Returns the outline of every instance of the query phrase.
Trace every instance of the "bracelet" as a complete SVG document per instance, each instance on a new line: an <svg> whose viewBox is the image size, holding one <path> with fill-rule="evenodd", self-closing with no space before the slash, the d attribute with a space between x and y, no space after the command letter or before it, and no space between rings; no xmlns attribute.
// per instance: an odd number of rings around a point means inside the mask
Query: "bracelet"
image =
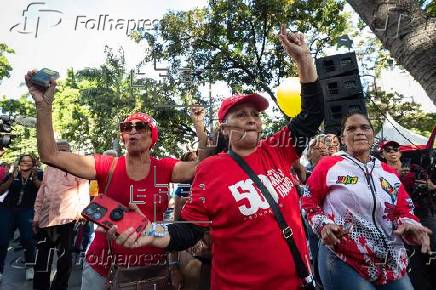
<svg viewBox="0 0 436 290"><path fill-rule="evenodd" d="M151 225L150 229L145 232L144 234L147 236L159 237L163 237L169 234L168 229L168 224L161 223L159 224L153 222Z"/></svg>

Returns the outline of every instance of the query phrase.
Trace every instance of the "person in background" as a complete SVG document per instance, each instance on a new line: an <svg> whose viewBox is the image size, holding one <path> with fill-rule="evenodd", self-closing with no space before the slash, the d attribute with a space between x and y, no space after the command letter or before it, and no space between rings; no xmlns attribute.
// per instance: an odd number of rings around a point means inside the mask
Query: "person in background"
<svg viewBox="0 0 436 290"><path fill-rule="evenodd" d="M326 134L324 139L325 139L324 143L327 148L328 152L328 155L332 156L340 150L340 143L338 137L334 134L333 134L329 133L331 134Z"/></svg>
<svg viewBox="0 0 436 290"><path fill-rule="evenodd" d="M8 173L10 168L10 164L6 162L1 162L0 165L0 180L2 181L4 178Z"/></svg>
<svg viewBox="0 0 436 290"><path fill-rule="evenodd" d="M436 181L435 177L430 176L426 170L417 164L411 163L411 159L405 159L401 161L402 156L399 143L389 140L382 143L380 147L382 157L386 159L387 164L396 169L405 188L411 197L415 207L414 212L422 224L432 230L433 234L430 241L432 253L436 253ZM424 290L432 290L436 289L436 258L426 253L422 253L417 246L409 246L408 249L410 251L409 258L410 258L409 273L411 281L415 289Z"/></svg>
<svg viewBox="0 0 436 290"><path fill-rule="evenodd" d="M37 170L35 158L29 154L24 154L19 157L18 164L13 173L7 174L0 185L0 195L4 194L7 190L9 192L0 205L0 282L2 279L5 259L7 254L10 238L17 226L20 233L20 241L25 250L24 252L26 265L26 280L33 280L33 265L34 261L35 247L33 239L32 222L34 214L34 204L39 186L40 187L42 179L42 172Z"/></svg>
<svg viewBox="0 0 436 290"><path fill-rule="evenodd" d="M206 290L210 288L210 265L211 261L210 256L210 238L207 233L201 240L191 248L185 251L175 252L171 254L170 264L170 268L173 287L176 289L191 290ZM205 112L204 108L200 107L193 107L191 111L191 117L198 139L198 146L199 156L197 156L197 151L189 151L182 155L180 161L191 161L204 159L205 157L210 156L210 152L205 154L208 148L208 137L206 133L204 120ZM179 221L182 208L186 202L189 202L191 191L191 184L178 185L175 194L174 220Z"/></svg>
<svg viewBox="0 0 436 290"><path fill-rule="evenodd" d="M68 287L68 282L72 269L72 258L73 230L77 221L82 219L81 214L82 210L89 204L89 181L72 175L60 169L49 166L46 167L44 175L43 181L39 189L34 206L35 214L33 220L33 230L37 238L37 256L34 267L35 272L33 282L33 289L38 290L66 290ZM52 249L57 249L57 271L51 284L50 277L54 251ZM60 140L56 142L58 150L64 152L71 152L70 144L64 140Z"/></svg>
<svg viewBox="0 0 436 290"><path fill-rule="evenodd" d="M328 147L326 145L326 135L320 134L310 140L308 148L307 147L306 157L309 163L307 165L305 169L306 170L307 178L309 178L312 172L320 160L324 157L329 155ZM306 232L310 250L312 260L312 264L314 269L314 274L315 280L319 289L322 289L322 284L318 269L318 247L319 239L313 231L308 222L306 213L303 209L303 215L306 226ZM308 190L307 185L302 186L303 193Z"/></svg>
<svg viewBox="0 0 436 290"><path fill-rule="evenodd" d="M357 290L413 290L406 269L408 260L403 241L420 246L423 253L430 252L429 229L420 224L413 212L413 204L395 170L386 164L381 162L369 153L374 141L374 130L367 116L359 112L352 112L343 118L341 129L342 135L341 139L347 150L339 156L325 157L319 161L307 183L309 189L302 198L302 206L308 215L308 219L313 230L321 239L318 256L318 267L324 290L347 290L351 288Z"/></svg>
<svg viewBox="0 0 436 290"><path fill-rule="evenodd" d="M315 167L318 163L324 156L328 156L330 155L328 149L326 145L326 135L322 134L318 135L309 142L309 146L308 147L306 157L309 163L307 165L305 169L306 169L307 178L309 178L311 174Z"/></svg>

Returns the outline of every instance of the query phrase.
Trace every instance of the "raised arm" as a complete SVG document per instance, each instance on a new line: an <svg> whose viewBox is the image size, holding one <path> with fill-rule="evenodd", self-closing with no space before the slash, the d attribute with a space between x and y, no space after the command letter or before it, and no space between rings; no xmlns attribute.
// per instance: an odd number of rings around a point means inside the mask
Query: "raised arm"
<svg viewBox="0 0 436 290"><path fill-rule="evenodd" d="M292 119L288 126L295 143L295 149L300 154L303 152L310 138L316 134L320 125L324 118L323 101L322 91L318 81L318 77L312 56L302 34L298 33L293 33L287 32L284 26L282 25L279 37L281 43L286 52L296 63L302 87L301 86L302 109L299 115Z"/></svg>
<svg viewBox="0 0 436 290"><path fill-rule="evenodd" d="M282 45L288 55L296 62L301 83L306 83L315 82L318 78L317 72L309 49L304 39L304 36L300 33L292 33L286 31L286 27L282 25L279 35L279 39Z"/></svg>
<svg viewBox="0 0 436 290"><path fill-rule="evenodd" d="M83 156L69 152L58 151L54 137L54 133L52 121L52 103L56 87L56 82L52 81L49 88L45 89L32 84L31 79L36 72L34 71L29 71L25 77L26 84L35 102L37 114L37 139L38 151L41 161L54 167L60 168L76 176L87 179L95 179L95 162L94 157L88 156Z"/></svg>

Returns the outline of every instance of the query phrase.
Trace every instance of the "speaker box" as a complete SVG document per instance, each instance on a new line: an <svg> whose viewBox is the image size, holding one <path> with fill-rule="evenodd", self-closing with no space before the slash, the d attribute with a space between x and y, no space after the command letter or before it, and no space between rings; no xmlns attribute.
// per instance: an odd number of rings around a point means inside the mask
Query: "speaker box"
<svg viewBox="0 0 436 290"><path fill-rule="evenodd" d="M360 79L358 75L352 75L348 76L338 77L321 80L320 83L323 91L324 101L330 101L346 99L357 99L363 97L363 90Z"/></svg>
<svg viewBox="0 0 436 290"><path fill-rule="evenodd" d="M350 53L333 55L317 59L315 62L319 78L321 80L329 78L354 74L357 75L359 74L359 69L355 53L353 52Z"/></svg>
<svg viewBox="0 0 436 290"><path fill-rule="evenodd" d="M367 112L363 96L362 94L360 97L355 99L349 100L342 100L326 101L324 102L325 118L325 123L324 121L325 129L325 133L333 133L338 135L340 134L341 124L342 118L350 112L358 112L362 113L366 115Z"/></svg>

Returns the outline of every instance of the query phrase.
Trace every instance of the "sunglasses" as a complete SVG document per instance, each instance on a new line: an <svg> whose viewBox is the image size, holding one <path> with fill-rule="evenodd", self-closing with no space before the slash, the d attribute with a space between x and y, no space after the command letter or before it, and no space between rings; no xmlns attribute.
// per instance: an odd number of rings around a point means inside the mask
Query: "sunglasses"
<svg viewBox="0 0 436 290"><path fill-rule="evenodd" d="M399 150L399 148L397 147L388 147L383 150L388 153L394 152L398 152Z"/></svg>
<svg viewBox="0 0 436 290"><path fill-rule="evenodd" d="M123 122L119 124L120 132L127 133L131 132L132 129L135 128L135 131L141 133L147 132L150 128L147 122L134 122L136 123L128 122Z"/></svg>

